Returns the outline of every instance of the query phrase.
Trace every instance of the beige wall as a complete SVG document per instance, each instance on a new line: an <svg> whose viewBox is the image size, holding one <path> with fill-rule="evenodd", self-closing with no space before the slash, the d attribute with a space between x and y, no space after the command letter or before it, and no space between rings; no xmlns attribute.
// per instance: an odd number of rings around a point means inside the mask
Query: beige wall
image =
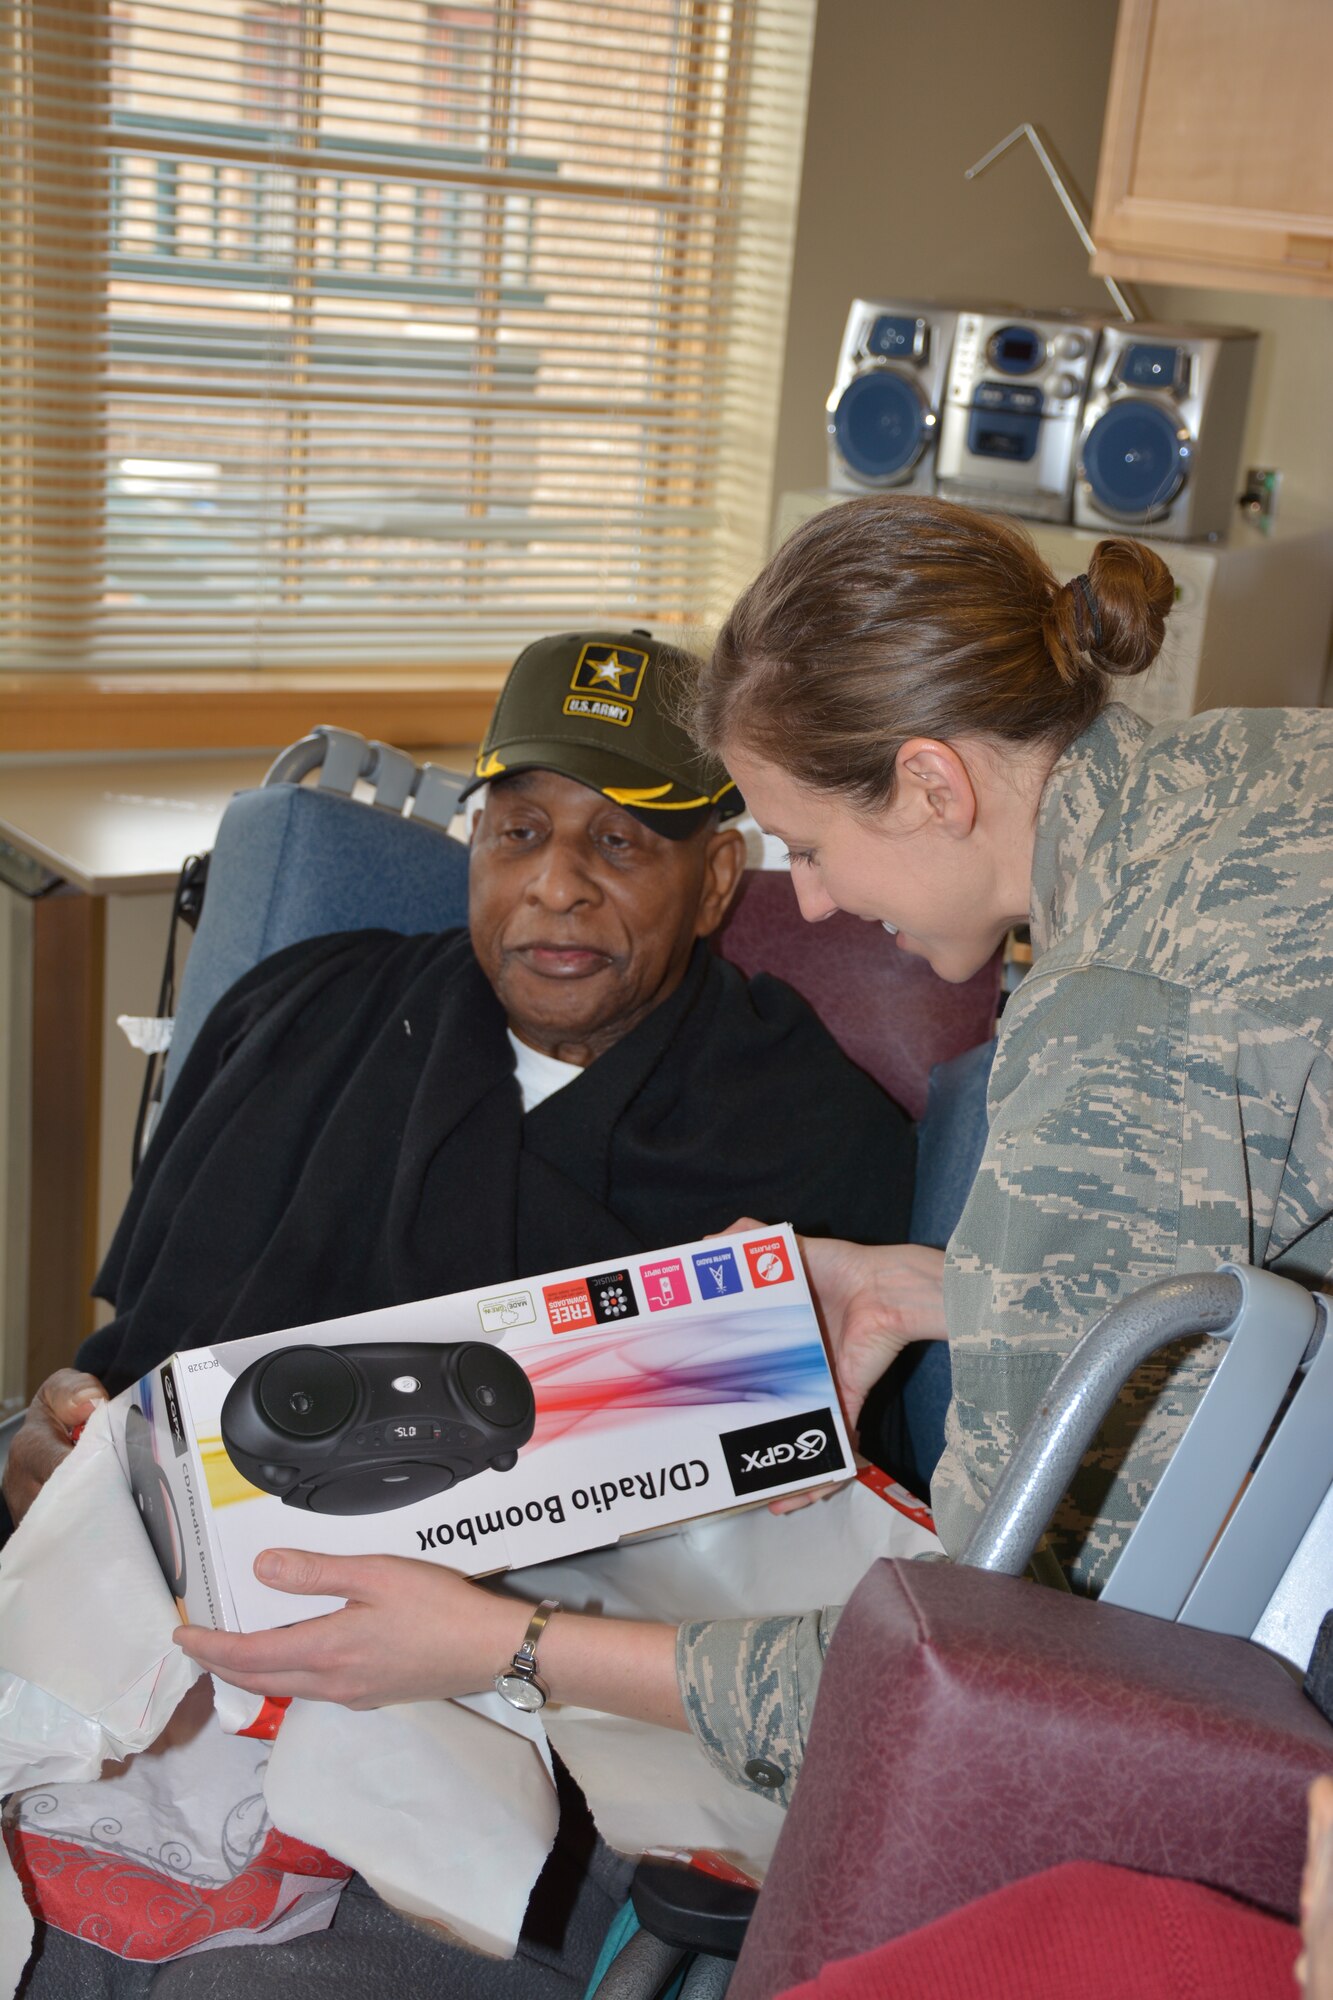
<svg viewBox="0 0 1333 2000"><path fill-rule="evenodd" d="M103 1016L102 1081L98 1194L98 1258L104 1256L129 1194L133 1137L147 1058L132 1047L116 1023L120 1014L150 1018L155 1014L174 898L172 893L133 895L111 895L107 899ZM176 978L179 986L192 934L181 925L177 941ZM110 1309L100 1302L95 1309L97 1325L111 1317Z"/></svg>
<svg viewBox="0 0 1333 2000"><path fill-rule="evenodd" d="M1009 0L1002 10L988 0L819 0L776 467L776 491L825 483L823 413L848 305L859 294L1035 304L1098 307L1108 300L1030 147L1016 148L975 182L964 181L964 170L1024 119L1040 125L1089 201L1094 183L1117 0Z"/></svg>
<svg viewBox="0 0 1333 2000"><path fill-rule="evenodd" d="M820 0L778 442L776 491L825 483L823 411L848 303L859 294L905 295L965 302L1007 299L1030 306L1107 306L1108 301L1030 148L1015 149L974 183L963 180L964 169L1024 119L1041 127L1091 203L1116 17L1116 0L1010 0L1002 10L990 0ZM1143 293L1154 316L1255 326L1263 333L1245 459L1281 468L1289 490L1333 513L1333 397L1327 384L1333 352L1333 302L1155 287Z"/></svg>
<svg viewBox="0 0 1333 2000"><path fill-rule="evenodd" d="M27 1332L30 1120L29 1102L33 933L32 903L0 882L0 1416L21 1403L25 1388Z"/></svg>

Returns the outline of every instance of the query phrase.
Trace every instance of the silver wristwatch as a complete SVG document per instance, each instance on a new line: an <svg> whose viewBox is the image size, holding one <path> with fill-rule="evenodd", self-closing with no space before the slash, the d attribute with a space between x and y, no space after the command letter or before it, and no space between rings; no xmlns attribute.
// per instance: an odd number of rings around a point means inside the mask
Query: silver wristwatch
<svg viewBox="0 0 1333 2000"><path fill-rule="evenodd" d="M499 1670L494 1677L495 1690L512 1706L526 1712L537 1712L546 1705L549 1691L537 1675L536 1647L549 1618L560 1608L559 1600L545 1599L535 1608L522 1641L508 1666Z"/></svg>

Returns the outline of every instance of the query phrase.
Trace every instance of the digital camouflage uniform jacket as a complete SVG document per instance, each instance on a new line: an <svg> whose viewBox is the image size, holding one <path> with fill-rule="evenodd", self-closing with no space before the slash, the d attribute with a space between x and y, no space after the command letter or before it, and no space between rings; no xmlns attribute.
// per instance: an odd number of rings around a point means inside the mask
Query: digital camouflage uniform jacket
<svg viewBox="0 0 1333 2000"><path fill-rule="evenodd" d="M956 1555L1060 1361L1109 1303L1160 1277L1239 1260L1324 1287L1333 1270L1333 713L1289 710L1219 711L1156 729L1114 705L1056 763L1040 800L1030 905L1035 965L1007 1006L990 1084L988 1148L947 1256L944 1286L955 1394L931 1498L943 1543ZM756 1759L794 1776L833 1616L682 1627L677 1655L685 1704L706 1751L738 1781L785 1799L786 1785L753 1785L743 1767ZM1054 1522L1053 1543L1077 1583L1094 1589L1103 1581L1186 1425L1222 1350L1214 1340L1169 1347L1132 1378Z"/></svg>
<svg viewBox="0 0 1333 2000"><path fill-rule="evenodd" d="M1333 1274L1333 721L1328 711L1222 710L1154 730L1117 705L1080 738L1050 774L1039 811L1031 906L1034 964L1006 1011L988 1094L988 1148L949 1251L944 1287L955 1395L932 1498L941 1539L956 1553L1061 1360L1106 1306L1150 1281L1231 1261L1267 1266L1318 1288ZM1054 1546L1079 1583L1095 1588L1104 1579L1176 1445L1221 1354L1219 1342L1198 1340L1165 1350L1127 1386L1054 1524Z"/></svg>

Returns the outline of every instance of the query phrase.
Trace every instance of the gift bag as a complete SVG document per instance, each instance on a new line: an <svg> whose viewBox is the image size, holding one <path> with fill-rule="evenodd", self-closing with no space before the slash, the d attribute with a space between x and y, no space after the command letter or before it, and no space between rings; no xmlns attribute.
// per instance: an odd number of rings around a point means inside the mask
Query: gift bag
<svg viewBox="0 0 1333 2000"><path fill-rule="evenodd" d="M5 1841L33 1917L129 1959L158 1961L224 1943L253 1940L272 1943L327 1926L349 1869L317 1848L282 1834L273 1825L263 1794L270 1744L223 1732L213 1709L211 1684L202 1678L184 1697L151 1747L107 1766L96 1780L33 1787L14 1796L5 1812Z"/></svg>

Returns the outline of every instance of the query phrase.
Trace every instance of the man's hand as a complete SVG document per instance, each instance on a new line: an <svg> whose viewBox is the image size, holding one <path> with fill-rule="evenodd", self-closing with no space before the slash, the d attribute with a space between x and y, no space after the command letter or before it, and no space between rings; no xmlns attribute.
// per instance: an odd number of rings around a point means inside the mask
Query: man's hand
<svg viewBox="0 0 1333 2000"><path fill-rule="evenodd" d="M862 1246L835 1239L800 1238L801 1247L815 1299L834 1358L836 1374L849 1422L856 1423L867 1395L905 1345L913 1341L948 1338L943 1309L944 1252L919 1245Z"/></svg>
<svg viewBox="0 0 1333 2000"><path fill-rule="evenodd" d="M73 1448L73 1432L89 1418L98 1404L107 1400L105 1388L94 1376L71 1369L61 1369L47 1379L36 1394L10 1450L3 1480L3 1495L16 1525L23 1517L52 1473Z"/></svg>
<svg viewBox="0 0 1333 2000"><path fill-rule="evenodd" d="M270 1587L296 1594L346 1598L344 1609L305 1622L254 1634L227 1634L197 1626L179 1627L173 1638L191 1658L226 1681L256 1694L330 1701L355 1709L472 1693L490 1687L493 1676L521 1644L532 1606L486 1592L446 1568L412 1559L388 1556L338 1558L291 1550L266 1550L256 1559L255 1574Z"/></svg>

